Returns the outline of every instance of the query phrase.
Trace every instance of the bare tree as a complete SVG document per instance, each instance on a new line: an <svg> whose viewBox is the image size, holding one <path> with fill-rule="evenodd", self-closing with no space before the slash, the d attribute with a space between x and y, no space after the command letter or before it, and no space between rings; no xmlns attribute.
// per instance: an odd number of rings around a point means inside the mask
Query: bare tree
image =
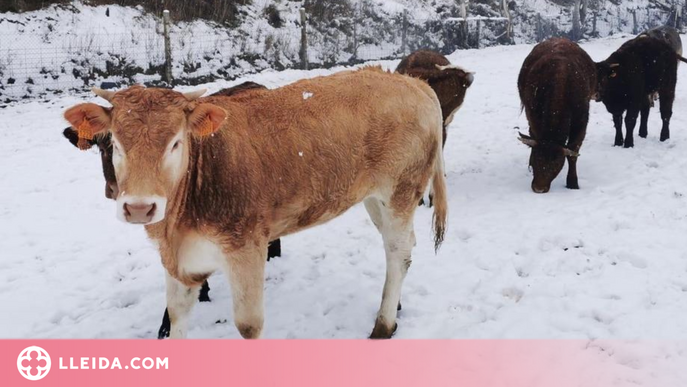
<svg viewBox="0 0 687 387"><path fill-rule="evenodd" d="M573 22L572 39L573 41L577 41L581 38L580 17L580 0L575 0L573 11Z"/></svg>

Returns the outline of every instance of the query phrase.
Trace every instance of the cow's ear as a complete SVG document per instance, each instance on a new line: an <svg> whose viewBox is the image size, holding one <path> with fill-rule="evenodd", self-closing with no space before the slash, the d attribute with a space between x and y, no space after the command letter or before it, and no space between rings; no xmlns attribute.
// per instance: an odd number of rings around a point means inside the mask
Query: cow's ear
<svg viewBox="0 0 687 387"><path fill-rule="evenodd" d="M215 105L207 103L201 103L194 108L191 112L188 119L190 130L197 136L202 137L210 135L216 132L221 127L227 116L227 114L225 110Z"/></svg>
<svg viewBox="0 0 687 387"><path fill-rule="evenodd" d="M96 144L96 140L79 141L78 132L71 127L68 127L63 130L63 135L71 144L80 149L85 150L89 149Z"/></svg>
<svg viewBox="0 0 687 387"><path fill-rule="evenodd" d="M77 146L82 149L89 149L88 143L93 141L96 134L100 134L106 132L110 125L110 115L108 110L96 104L90 103L83 103L75 106L67 110L64 114L65 119L69 122L77 134L78 140Z"/></svg>

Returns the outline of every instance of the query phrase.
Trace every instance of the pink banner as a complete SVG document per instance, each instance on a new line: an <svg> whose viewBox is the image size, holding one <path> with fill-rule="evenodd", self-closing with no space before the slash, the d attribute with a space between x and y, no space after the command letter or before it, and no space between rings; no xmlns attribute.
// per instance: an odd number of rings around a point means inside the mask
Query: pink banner
<svg viewBox="0 0 687 387"><path fill-rule="evenodd" d="M237 386L421 386L556 387L628 386L675 387L687 385L687 359L684 355L684 343L562 340L452 340L326 341L322 340L302 341L269 340L257 341L210 340L206 341L98 340L1 340L0 345L0 373L2 386L141 386L151 385L212 387L209 383Z"/></svg>

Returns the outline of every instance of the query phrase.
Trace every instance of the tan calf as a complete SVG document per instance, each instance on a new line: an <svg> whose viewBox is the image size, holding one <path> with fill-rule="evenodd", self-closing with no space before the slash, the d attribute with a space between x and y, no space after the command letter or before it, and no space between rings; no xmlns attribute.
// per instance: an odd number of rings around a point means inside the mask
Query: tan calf
<svg viewBox="0 0 687 387"><path fill-rule="evenodd" d="M115 93L96 90L97 94L112 102L112 109L90 103L77 105L66 112L65 117L83 138L111 132L114 149L113 161L121 192L117 198L118 217L127 222L144 224L149 237L157 242L167 274L167 298L173 338L186 336L188 315L197 298L199 286L213 271L223 268L232 286L235 323L243 338L258 338L262 330L264 266L268 241L331 220L362 200L374 223L382 235L386 253L387 271L382 300L371 338L388 338L393 334L402 283L411 261L411 251L415 243L413 220L416 205L430 179L435 193L434 221L435 249L442 243L447 217L446 191L441 153L442 114L435 94L426 83L402 75L386 73L375 67L302 81L271 91L255 90L230 98L220 96L197 98L199 93L182 94L174 91L136 86Z"/></svg>

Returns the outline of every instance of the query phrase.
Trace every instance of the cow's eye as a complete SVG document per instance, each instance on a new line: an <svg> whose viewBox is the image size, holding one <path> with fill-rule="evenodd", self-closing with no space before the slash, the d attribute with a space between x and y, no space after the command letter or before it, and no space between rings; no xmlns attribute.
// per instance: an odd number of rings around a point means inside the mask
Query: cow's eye
<svg viewBox="0 0 687 387"><path fill-rule="evenodd" d="M177 149L178 149L182 142L181 140L177 140L174 144L171 150L174 151Z"/></svg>

